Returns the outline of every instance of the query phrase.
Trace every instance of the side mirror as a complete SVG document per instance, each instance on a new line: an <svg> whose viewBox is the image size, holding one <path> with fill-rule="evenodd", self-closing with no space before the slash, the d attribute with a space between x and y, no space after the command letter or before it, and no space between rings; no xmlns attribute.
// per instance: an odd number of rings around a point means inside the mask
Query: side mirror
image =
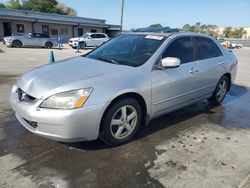
<svg viewBox="0 0 250 188"><path fill-rule="evenodd" d="M88 39L91 39L93 37L89 36L88 35Z"/></svg>
<svg viewBox="0 0 250 188"><path fill-rule="evenodd" d="M30 39L33 37L30 35L27 37Z"/></svg>
<svg viewBox="0 0 250 188"><path fill-rule="evenodd" d="M167 57L163 59L162 58L161 65L162 67L167 68L172 68L179 67L181 62L182 61L178 58L172 57Z"/></svg>

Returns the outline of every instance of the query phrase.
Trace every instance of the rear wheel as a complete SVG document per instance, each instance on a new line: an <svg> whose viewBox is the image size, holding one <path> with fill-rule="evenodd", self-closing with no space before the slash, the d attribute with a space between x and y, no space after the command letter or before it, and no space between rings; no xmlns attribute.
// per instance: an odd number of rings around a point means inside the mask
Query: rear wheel
<svg viewBox="0 0 250 188"><path fill-rule="evenodd" d="M135 99L131 98L127 98L119 101L113 104L106 112L103 119L100 131L100 137L103 141L109 145L114 146L124 144L130 141L136 133L141 123L141 118L142 114L140 105L139 104Z"/></svg>
<svg viewBox="0 0 250 188"><path fill-rule="evenodd" d="M53 43L51 42L46 42L44 47L50 49L53 47Z"/></svg>
<svg viewBox="0 0 250 188"><path fill-rule="evenodd" d="M211 98L208 99L211 103L216 104L221 104L221 103L224 99L227 93L229 88L230 88L230 82L228 77L227 76L223 76L220 80Z"/></svg>
<svg viewBox="0 0 250 188"><path fill-rule="evenodd" d="M14 40L12 44L12 46L18 48L22 47L22 42L18 40Z"/></svg>

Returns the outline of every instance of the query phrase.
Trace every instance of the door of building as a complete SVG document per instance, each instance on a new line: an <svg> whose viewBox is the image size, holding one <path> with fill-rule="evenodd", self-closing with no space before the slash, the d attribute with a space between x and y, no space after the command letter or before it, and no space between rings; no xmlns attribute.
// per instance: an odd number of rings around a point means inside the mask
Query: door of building
<svg viewBox="0 0 250 188"><path fill-rule="evenodd" d="M48 37L49 35L49 25L42 25L42 33L47 35Z"/></svg>
<svg viewBox="0 0 250 188"><path fill-rule="evenodd" d="M78 37L81 37L83 34L83 28L78 28Z"/></svg>
<svg viewBox="0 0 250 188"><path fill-rule="evenodd" d="M3 26L4 36L11 36L12 32L11 26L11 22L3 22Z"/></svg>

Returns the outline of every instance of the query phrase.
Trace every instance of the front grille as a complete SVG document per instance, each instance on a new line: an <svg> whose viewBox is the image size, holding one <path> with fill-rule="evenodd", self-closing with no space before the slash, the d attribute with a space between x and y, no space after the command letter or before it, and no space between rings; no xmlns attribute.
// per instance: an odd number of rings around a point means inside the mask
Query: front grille
<svg viewBox="0 0 250 188"><path fill-rule="evenodd" d="M28 123L28 124L34 128L37 128L38 124L37 126L37 122L30 121L24 118L23 119L24 121Z"/></svg>
<svg viewBox="0 0 250 188"><path fill-rule="evenodd" d="M19 88L17 90L18 98L20 101L24 101L31 102L35 100L36 98L33 97L29 95Z"/></svg>
<svg viewBox="0 0 250 188"><path fill-rule="evenodd" d="M71 40L69 40L69 43L73 43L73 41Z"/></svg>

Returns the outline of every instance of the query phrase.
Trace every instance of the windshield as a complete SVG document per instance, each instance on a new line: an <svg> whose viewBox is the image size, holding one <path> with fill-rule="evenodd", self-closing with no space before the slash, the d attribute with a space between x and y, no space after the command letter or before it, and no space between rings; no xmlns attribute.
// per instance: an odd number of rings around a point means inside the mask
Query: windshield
<svg viewBox="0 0 250 188"><path fill-rule="evenodd" d="M83 37L81 38L86 38L90 35L87 34L85 34L81 36Z"/></svg>
<svg viewBox="0 0 250 188"><path fill-rule="evenodd" d="M125 34L117 37L104 44L98 48L86 55L85 57L90 58L101 60L110 63L120 64L125 65L137 67L143 64L150 58L163 42L165 39L165 37L154 35L127 34Z"/></svg>

